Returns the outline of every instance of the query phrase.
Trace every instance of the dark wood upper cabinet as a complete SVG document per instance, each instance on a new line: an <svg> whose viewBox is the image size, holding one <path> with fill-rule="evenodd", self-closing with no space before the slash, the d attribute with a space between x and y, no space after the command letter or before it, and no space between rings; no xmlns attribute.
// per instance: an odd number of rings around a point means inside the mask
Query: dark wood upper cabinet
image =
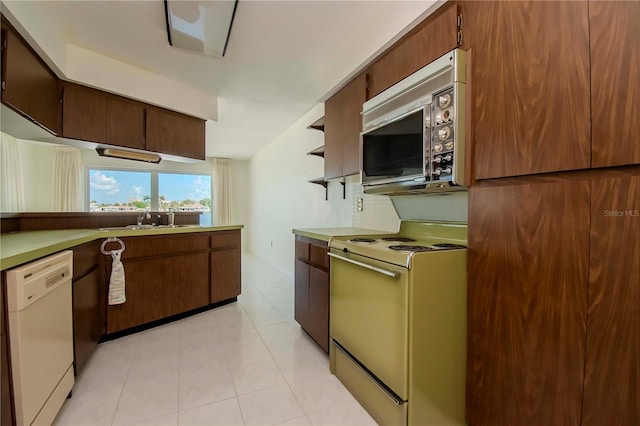
<svg viewBox="0 0 640 426"><path fill-rule="evenodd" d="M146 112L146 150L202 160L205 160L205 121L197 118L171 111L153 107L147 107Z"/></svg>
<svg viewBox="0 0 640 426"><path fill-rule="evenodd" d="M640 369L638 365L640 355L640 261L640 176L599 179L592 181L590 266L589 273L589 307L583 413L583 426L620 425L640 425Z"/></svg>
<svg viewBox="0 0 640 426"><path fill-rule="evenodd" d="M64 87L63 118L63 125L62 132L64 137L131 148L145 149L144 136L144 105L122 97L81 85L65 82Z"/></svg>
<svg viewBox="0 0 640 426"><path fill-rule="evenodd" d="M70 83L64 83L63 108L63 118L62 135L67 138L83 140L94 142L104 143L106 138L106 98L102 92L81 85Z"/></svg>
<svg viewBox="0 0 640 426"><path fill-rule="evenodd" d="M143 104L115 95L107 94L105 101L105 119L106 123L105 140L107 144L137 149L145 149L145 108Z"/></svg>
<svg viewBox="0 0 640 426"><path fill-rule="evenodd" d="M470 55L473 63L470 75L471 91L466 98L470 101L471 126L470 133L473 139L475 178L481 179L589 168L591 163L590 113L589 18L587 1L540 1L492 2L461 1L465 47L471 49ZM626 54L617 41L607 47L622 55ZM611 100L620 103L620 98L612 95ZM614 24L603 20L602 26Z"/></svg>
<svg viewBox="0 0 640 426"><path fill-rule="evenodd" d="M589 264L590 185L588 180L542 183L523 183L504 186L478 185L470 188L469 217L468 274L467 422L473 426L530 425L580 425L587 317L587 288Z"/></svg>
<svg viewBox="0 0 640 426"><path fill-rule="evenodd" d="M395 44L365 71L369 76L367 98L371 98L441 56L454 49L458 46L458 7L456 3L451 3L441 7Z"/></svg>
<svg viewBox="0 0 640 426"><path fill-rule="evenodd" d="M60 133L60 87L58 78L7 21L2 16L2 94L1 98L2 102L37 124L56 135Z"/></svg>
<svg viewBox="0 0 640 426"><path fill-rule="evenodd" d="M640 60L640 2L634 1L589 1L589 14L591 54L592 144L592 167L603 167L630 164L640 164L640 144L637 139L640 134Z"/></svg>
<svg viewBox="0 0 640 426"><path fill-rule="evenodd" d="M350 175L358 173L360 169L360 133L362 129L362 120L361 116L362 106L366 99L366 74L359 75L325 102L325 123L324 127L325 137L324 153L325 179L331 179Z"/></svg>

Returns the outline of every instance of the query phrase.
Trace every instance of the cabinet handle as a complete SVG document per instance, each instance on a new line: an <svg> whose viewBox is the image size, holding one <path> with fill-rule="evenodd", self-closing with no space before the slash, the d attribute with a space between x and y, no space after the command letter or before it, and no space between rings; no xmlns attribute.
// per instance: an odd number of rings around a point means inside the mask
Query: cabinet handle
<svg viewBox="0 0 640 426"><path fill-rule="evenodd" d="M329 252L328 255L335 258L367 269L395 278L399 275L399 273L374 266L355 260L351 259Z"/></svg>

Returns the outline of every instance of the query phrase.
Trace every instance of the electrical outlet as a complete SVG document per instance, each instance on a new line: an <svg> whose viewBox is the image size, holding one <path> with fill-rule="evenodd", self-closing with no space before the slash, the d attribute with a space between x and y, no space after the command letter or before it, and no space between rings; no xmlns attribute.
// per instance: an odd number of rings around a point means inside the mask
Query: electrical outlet
<svg viewBox="0 0 640 426"><path fill-rule="evenodd" d="M363 198L358 198L357 201L357 211L363 211Z"/></svg>

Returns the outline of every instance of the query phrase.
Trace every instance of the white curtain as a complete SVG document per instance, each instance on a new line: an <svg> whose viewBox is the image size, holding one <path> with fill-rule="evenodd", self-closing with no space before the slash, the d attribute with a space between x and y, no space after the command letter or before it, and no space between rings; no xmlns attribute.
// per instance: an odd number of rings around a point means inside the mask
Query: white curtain
<svg viewBox="0 0 640 426"><path fill-rule="evenodd" d="M0 149L0 164L1 168L0 172L1 186L0 211L5 212L20 212L25 210L22 162L16 139L9 135L1 132Z"/></svg>
<svg viewBox="0 0 640 426"><path fill-rule="evenodd" d="M213 158L214 172L214 192L213 196L214 220L215 225L231 224L231 196L232 192L231 185L231 160L227 159Z"/></svg>
<svg viewBox="0 0 640 426"><path fill-rule="evenodd" d="M76 148L70 147L57 147L54 156L53 183L54 205L55 211L84 211L83 195L84 181L83 171L80 151Z"/></svg>

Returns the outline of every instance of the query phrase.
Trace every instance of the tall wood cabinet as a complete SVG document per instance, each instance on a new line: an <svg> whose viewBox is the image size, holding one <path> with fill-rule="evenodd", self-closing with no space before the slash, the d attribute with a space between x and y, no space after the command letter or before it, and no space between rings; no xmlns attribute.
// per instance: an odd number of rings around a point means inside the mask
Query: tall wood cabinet
<svg viewBox="0 0 640 426"><path fill-rule="evenodd" d="M582 422L583 426L618 425L640 425L640 220L640 175L628 177L612 177L592 180L589 286L586 365L585 370L584 395Z"/></svg>
<svg viewBox="0 0 640 426"><path fill-rule="evenodd" d="M2 35L2 92L1 101L30 120L54 134L60 134L61 91L58 78L53 72L6 20L2 17L1 31Z"/></svg>
<svg viewBox="0 0 640 426"><path fill-rule="evenodd" d="M592 113L592 167L603 167L630 164L640 164L640 144L637 139L640 134L640 60L640 27L638 23L640 16L640 2L632 1L627 2L619 1L607 2L589 1L589 16L591 51L591 91Z"/></svg>
<svg viewBox="0 0 640 426"><path fill-rule="evenodd" d="M590 168L590 125L589 8L586 1L536 1L498 2L462 1L465 49L470 49L471 69L469 81L471 89L468 94L470 117L469 137L473 140L474 154L472 158L476 179L482 179Z"/></svg>
<svg viewBox="0 0 640 426"><path fill-rule="evenodd" d="M503 186L477 186L470 189L469 218L469 239L467 413L469 425L576 425L580 423L587 314L587 287L589 256L590 189L587 181L575 182L561 181L547 183L521 182Z"/></svg>

